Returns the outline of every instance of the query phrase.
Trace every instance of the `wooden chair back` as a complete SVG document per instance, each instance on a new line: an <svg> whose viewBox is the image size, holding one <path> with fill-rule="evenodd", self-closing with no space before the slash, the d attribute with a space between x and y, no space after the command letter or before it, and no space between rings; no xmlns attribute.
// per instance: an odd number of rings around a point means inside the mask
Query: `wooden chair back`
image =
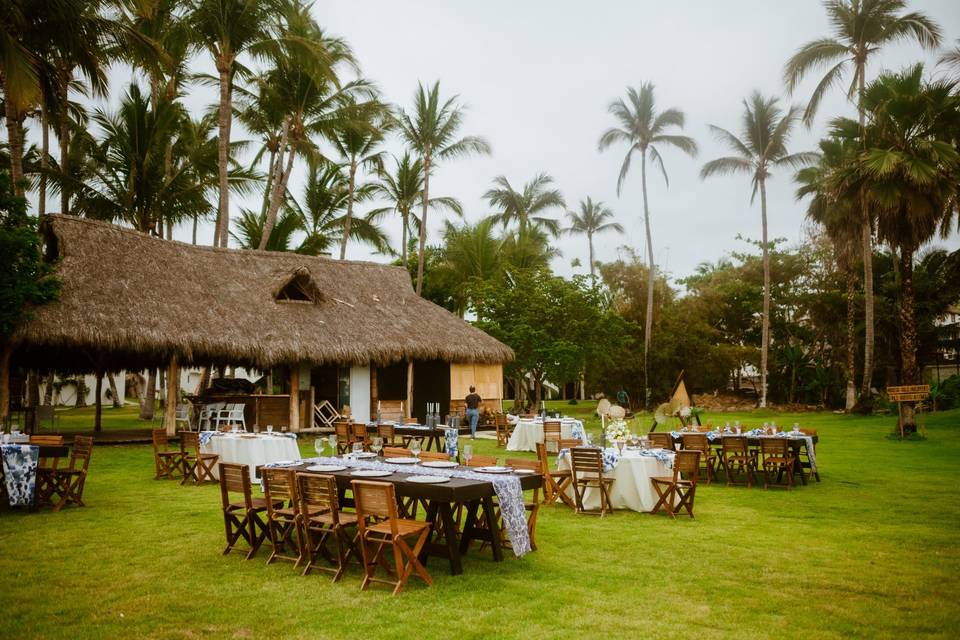
<svg viewBox="0 0 960 640"><path fill-rule="evenodd" d="M287 468L277 468L265 467L261 469L261 475L263 482L263 489L265 500L269 505L278 501L283 501L291 503L296 503L297 498L296 491L296 479L294 470Z"/></svg>
<svg viewBox="0 0 960 640"><path fill-rule="evenodd" d="M592 477L602 477L603 473L603 468L602 451L598 448L581 446L572 448L569 452L573 474L575 479L582 475L586 475Z"/></svg>
<svg viewBox="0 0 960 640"><path fill-rule="evenodd" d="M674 449L674 442L671 434L667 432L650 432L647 437L653 447L666 449L670 450Z"/></svg>
<svg viewBox="0 0 960 640"><path fill-rule="evenodd" d="M722 452L725 456L729 455L738 456L748 456L748 439L744 436L723 436L721 440L721 446Z"/></svg>
<svg viewBox="0 0 960 640"><path fill-rule="evenodd" d="M780 438L760 438L760 447L761 453L764 457L773 456L786 458L789 452L789 448L786 439Z"/></svg>
<svg viewBox="0 0 960 640"><path fill-rule="evenodd" d="M338 490L336 481L333 476L296 472L297 490L301 514L328 513L333 519L335 525L339 522Z"/></svg>
<svg viewBox="0 0 960 640"><path fill-rule="evenodd" d="M677 452L673 464L674 480L675 482L681 479L689 480L692 485L696 485L699 474L699 470L701 451L689 449L685 449Z"/></svg>
<svg viewBox="0 0 960 640"><path fill-rule="evenodd" d="M339 421L334 423L335 434L337 439L338 444L349 444L351 440L351 435L352 423Z"/></svg>
<svg viewBox="0 0 960 640"><path fill-rule="evenodd" d="M681 444L682 450L692 450L701 452L705 454L709 452L709 442L707 436L703 433L687 433L681 435Z"/></svg>
<svg viewBox="0 0 960 640"><path fill-rule="evenodd" d="M93 437L77 435L75 436L73 445L71 449L70 464L70 469L86 472L89 466L94 441Z"/></svg>
<svg viewBox="0 0 960 640"><path fill-rule="evenodd" d="M428 451L420 451L418 458L425 461L450 461L450 455L442 451L438 452Z"/></svg>
<svg viewBox="0 0 960 640"><path fill-rule="evenodd" d="M800 433L810 436L814 436L818 435L817 429L801 428Z"/></svg>
<svg viewBox="0 0 960 640"><path fill-rule="evenodd" d="M382 454L383 458L409 457L412 457L412 453L410 449L398 447L383 447Z"/></svg>
<svg viewBox="0 0 960 640"><path fill-rule="evenodd" d="M355 502L356 515L362 532L368 519L373 518L389 521L392 535L397 536L398 515L395 489L392 483L353 480L351 483Z"/></svg>
<svg viewBox="0 0 960 640"><path fill-rule="evenodd" d="M242 494L246 510L253 509L253 503L249 471L248 465L242 464L221 462L218 466L222 504L224 510L228 510L232 502L230 494Z"/></svg>
<svg viewBox="0 0 960 640"><path fill-rule="evenodd" d="M546 421L543 423L544 441L545 444L552 441L558 443L562 436L561 425L561 421Z"/></svg>
<svg viewBox="0 0 960 640"><path fill-rule="evenodd" d="M504 427L508 426L509 422L508 422L506 414L499 413L494 414L495 426Z"/></svg>
<svg viewBox="0 0 960 640"><path fill-rule="evenodd" d="M540 474L540 465L539 461L525 458L509 458L505 460L505 464L516 469L527 469L536 471Z"/></svg>
<svg viewBox="0 0 960 640"><path fill-rule="evenodd" d="M377 436L383 439L383 443L386 445L391 445L395 444L395 426L393 425L381 424L377 426Z"/></svg>
<svg viewBox="0 0 960 640"><path fill-rule="evenodd" d="M64 442L64 439L62 435L31 435L29 438L29 444L41 446L62 446Z"/></svg>
<svg viewBox="0 0 960 640"><path fill-rule="evenodd" d="M570 449L576 447L580 447L584 446L582 440L574 438L567 439L561 438L559 442L559 449Z"/></svg>
<svg viewBox="0 0 960 640"><path fill-rule="evenodd" d="M152 429L152 445L155 453L159 452L166 451L169 445L169 439L165 429Z"/></svg>
<svg viewBox="0 0 960 640"><path fill-rule="evenodd" d="M351 428L352 442L361 442L366 445L368 442L368 436L367 425L364 423L352 423Z"/></svg>
<svg viewBox="0 0 960 640"><path fill-rule="evenodd" d="M467 466L472 467L492 466L496 466L497 462L497 458L495 456L485 455L475 455L467 462Z"/></svg>
<svg viewBox="0 0 960 640"><path fill-rule="evenodd" d="M199 458L200 448L199 432L184 431L179 434L181 450L187 453L192 453Z"/></svg>

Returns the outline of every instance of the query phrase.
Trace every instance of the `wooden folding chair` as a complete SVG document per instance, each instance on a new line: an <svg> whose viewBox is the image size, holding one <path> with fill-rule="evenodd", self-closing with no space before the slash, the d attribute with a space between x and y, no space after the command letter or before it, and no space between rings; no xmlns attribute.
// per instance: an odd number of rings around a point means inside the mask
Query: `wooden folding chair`
<svg viewBox="0 0 960 640"><path fill-rule="evenodd" d="M169 440L165 429L152 429L152 442L155 464L155 479L176 479L177 475L184 476L184 452L179 449L170 450L169 445Z"/></svg>
<svg viewBox="0 0 960 640"><path fill-rule="evenodd" d="M260 547L269 535L266 523L260 517L267 509L266 499L252 497L248 465L231 463L219 463L220 488L227 545L223 551L223 555L230 553L241 538L247 543L249 549L245 557L248 560L255 556ZM242 500L231 500L231 494L241 494Z"/></svg>
<svg viewBox="0 0 960 640"><path fill-rule="evenodd" d="M299 566L303 556L302 545L293 537L298 533L299 517L299 503L296 493L296 478L294 470L287 468L279 468L263 467L260 472L263 483L263 489L267 510L267 528L272 550L267 560L267 565L278 559L294 562L294 568ZM288 547L296 551L296 555L287 552Z"/></svg>
<svg viewBox="0 0 960 640"><path fill-rule="evenodd" d="M576 505L575 501L567 495L566 491L572 481L572 472L568 470L550 470L549 460L544 443L536 443L538 460L544 481L544 504L552 504L559 499L569 507L575 509Z"/></svg>
<svg viewBox="0 0 960 640"><path fill-rule="evenodd" d="M672 477L652 477L651 482L659 498L651 513L656 514L662 507L674 520L676 512L685 507L689 516L693 518L694 501L700 466L701 451L688 449L677 452L674 460Z"/></svg>
<svg viewBox="0 0 960 640"><path fill-rule="evenodd" d="M198 432L183 431L179 434L181 450L183 454L182 460L184 475L180 485L186 484L192 477L196 485L206 482L216 483L217 479L214 473L214 469L219 460L219 454L201 452L199 434Z"/></svg>
<svg viewBox="0 0 960 640"><path fill-rule="evenodd" d="M770 478L772 474L776 472L776 486L782 486L789 491L794 485L794 472L796 460L786 439L780 438L760 438L760 462L764 479L764 488L768 489L771 485ZM786 481L784 485L779 484L783 478L786 473Z"/></svg>
<svg viewBox="0 0 960 640"><path fill-rule="evenodd" d="M549 452L558 453L560 449L560 441L562 437L561 422L559 421L543 421L544 444Z"/></svg>
<svg viewBox="0 0 960 640"><path fill-rule="evenodd" d="M81 507L86 506L82 498L93 446L93 438L88 436L77 435L74 439L68 468L58 468L50 470L50 496L51 502L54 495L59 496L59 500L53 505L53 511L57 512L68 503L74 503Z"/></svg>
<svg viewBox="0 0 960 640"><path fill-rule="evenodd" d="M412 457L412 453L410 449L398 447L383 447L382 452L382 457L386 458L407 457Z"/></svg>
<svg viewBox="0 0 960 640"><path fill-rule="evenodd" d="M725 473L727 486L744 486L744 483L737 483L732 480L734 472L746 474L745 486L752 487L755 482L755 473L757 469L757 456L749 449L747 437L743 436L722 436L721 443L720 461Z"/></svg>
<svg viewBox="0 0 960 640"><path fill-rule="evenodd" d="M351 445L355 443L361 443L365 450L369 450L370 438L369 440L367 425L364 423L352 423L351 428Z"/></svg>
<svg viewBox="0 0 960 640"><path fill-rule="evenodd" d="M398 514L394 484L353 480L352 485L355 502L365 574L361 589L366 591L373 581L394 586L393 595L398 594L403 588L412 572L416 572L428 585L432 585L432 579L418 557L429 536L430 523L400 518ZM391 570L383 556L386 546L393 547L395 570ZM382 566L388 574L394 573L397 579L391 580L374 577L378 565ZM415 540L412 548L407 542L408 537Z"/></svg>
<svg viewBox="0 0 960 640"><path fill-rule="evenodd" d="M394 446L396 437L394 425L381 424L377 426L377 436L381 438L384 445L387 446Z"/></svg>
<svg viewBox="0 0 960 640"><path fill-rule="evenodd" d="M612 512L614 508L610 505L609 488L615 479L604 476L602 450L597 447L573 447L569 451L572 470L572 482L576 499L576 512L582 514L597 514L602 517L608 512ZM596 488L600 493L600 507L599 511L585 509L582 501L587 488Z"/></svg>
<svg viewBox="0 0 960 640"><path fill-rule="evenodd" d="M674 442L671 434L667 432L650 432L647 437L648 437L650 444L653 448L661 448L669 450L675 450Z"/></svg>
<svg viewBox="0 0 960 640"><path fill-rule="evenodd" d="M483 455L474 455L466 464L466 466L470 467L497 466L497 459L495 456Z"/></svg>
<svg viewBox="0 0 960 640"><path fill-rule="evenodd" d="M342 454L350 452L352 443L352 423L350 422L339 421L334 423L334 426L336 438L336 454Z"/></svg>
<svg viewBox="0 0 960 640"><path fill-rule="evenodd" d="M567 439L561 438L559 441L559 450L569 449L580 446L584 446L583 442L579 439Z"/></svg>
<svg viewBox="0 0 960 640"><path fill-rule="evenodd" d="M495 430L498 447L505 447L512 435L512 430L505 414L499 413L495 415Z"/></svg>
<svg viewBox="0 0 960 640"><path fill-rule="evenodd" d="M418 456L419 459L423 461L451 461L450 455L443 451L431 451L421 450Z"/></svg>
<svg viewBox="0 0 960 640"><path fill-rule="evenodd" d="M684 450L694 450L702 452L700 459L703 464L707 484L710 484L715 478L716 457L711 450L707 436L703 433L686 433L681 435L681 448Z"/></svg>
<svg viewBox="0 0 960 640"><path fill-rule="evenodd" d="M50 459L42 457L38 459L36 479L36 506L50 504L51 495L55 488L53 473L59 464L59 458ZM61 446L65 443L62 435L30 435L29 440L30 445L43 446Z"/></svg>
<svg viewBox="0 0 960 640"><path fill-rule="evenodd" d="M346 529L357 526L357 514L339 511L337 480L331 476L306 473L297 473L297 490L299 502L299 522L303 553L306 560L303 575L307 575L314 569L333 573L333 582L338 581L342 576L351 557L362 563L361 554L357 546L359 532L350 537ZM331 538L335 541L336 558L327 550L327 542ZM326 567L318 564L318 554L334 566Z"/></svg>

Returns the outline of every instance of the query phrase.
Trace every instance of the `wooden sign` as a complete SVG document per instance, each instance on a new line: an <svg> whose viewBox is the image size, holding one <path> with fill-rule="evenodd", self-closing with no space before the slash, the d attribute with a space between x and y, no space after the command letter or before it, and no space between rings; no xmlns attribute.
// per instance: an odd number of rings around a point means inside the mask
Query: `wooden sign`
<svg viewBox="0 0 960 640"><path fill-rule="evenodd" d="M892 401L899 402L914 402L926 400L929 395L930 385L903 385L899 386L893 386L887 387L887 394Z"/></svg>

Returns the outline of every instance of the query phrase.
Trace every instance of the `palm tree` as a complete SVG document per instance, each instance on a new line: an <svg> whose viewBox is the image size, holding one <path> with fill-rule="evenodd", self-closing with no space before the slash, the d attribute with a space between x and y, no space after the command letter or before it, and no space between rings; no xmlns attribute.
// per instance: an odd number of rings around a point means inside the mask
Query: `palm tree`
<svg viewBox="0 0 960 640"><path fill-rule="evenodd" d="M348 198L345 226L340 248L340 259L344 260L354 214L353 210L358 169L373 170L381 173L384 151L377 148L383 142L386 118L385 106L378 103L364 113L365 119L358 125L352 122L333 135L333 143L344 163L349 169L348 177L349 181Z"/></svg>
<svg viewBox="0 0 960 640"><path fill-rule="evenodd" d="M230 139L232 119L232 96L237 67L237 57L267 38L270 20L277 8L277 0L192 0L189 10L189 22L191 31L212 58L218 74L219 93L218 110L218 158L219 202L217 222L214 237L214 246L227 246L229 223L229 187Z"/></svg>
<svg viewBox="0 0 960 640"><path fill-rule="evenodd" d="M853 179L862 181L862 191L869 207L876 215L878 238L896 250L899 258L899 334L902 384L917 384L920 376L917 359L917 333L914 309L913 268L915 252L938 232L945 238L953 228L960 181L960 154L954 144L960 125L960 98L955 94L956 84L951 82L926 83L923 78L923 66L919 64L898 74L884 74L863 92L862 101L868 119L865 128L867 147L853 168ZM904 417L906 425L914 425L912 407L907 407ZM840 128L851 129L853 122L836 121Z"/></svg>
<svg viewBox="0 0 960 640"><path fill-rule="evenodd" d="M656 112L653 83L643 83L639 91L631 87L627 89L627 102L620 98L610 103L608 110L620 125L609 129L599 139L599 151L604 150L616 143L625 143L628 148L619 173L616 193L620 195L624 181L629 171L633 154L638 151L641 156L641 177L644 208L644 221L650 277L647 288L647 308L644 337L644 360L645 392L644 407L648 406L650 391L648 365L648 358L652 337L654 289L656 270L654 262L646 177L646 165L648 152L652 163L661 169L666 185L670 185L659 147L674 146L694 158L698 151L696 142L690 137L667 133L673 127L682 129L685 122L685 113L674 107L660 113Z"/></svg>
<svg viewBox="0 0 960 640"><path fill-rule="evenodd" d="M422 204L424 177L422 169L422 163L418 158L414 160L408 152L400 159L394 158L395 166L393 173L381 170L380 175L380 183L376 188L376 195L388 201L388 206L372 210L368 215L374 221L393 213L398 213L401 218L402 231L401 250L401 264L408 265L408 235L412 226L419 232L420 224L418 216L414 213L415 207ZM430 198L429 206L434 209L445 209L459 216L463 215L462 205L456 198L444 196Z"/></svg>
<svg viewBox="0 0 960 640"><path fill-rule="evenodd" d="M830 87L843 81L845 73L852 68L853 74L847 93L849 100L857 99L860 131L862 138L865 119L862 97L866 83L866 67L871 57L885 45L902 40L914 39L926 48L938 47L941 40L940 28L929 18L920 12L903 13L906 7L905 0L829 0L824 4L833 29L833 37L814 40L801 47L786 64L783 78L791 94L808 72L829 67L812 94L804 113L804 120L809 126L823 96ZM874 304L872 254L872 227L865 203L861 197L861 238L864 273L865 321L864 373L861 389L861 399L867 399L871 394L874 353Z"/></svg>
<svg viewBox="0 0 960 640"><path fill-rule="evenodd" d="M595 202L589 197L579 202L580 212L571 211L567 213L572 225L564 230L567 234L575 234L586 235L588 242L591 281L596 282L593 240L594 235L608 231L615 231L621 234L625 233L623 226L616 222L609 222L613 219L614 213L600 201Z"/></svg>
<svg viewBox="0 0 960 640"><path fill-rule="evenodd" d="M470 284L480 281L492 281L501 275L503 264L501 249L503 241L496 237L493 231L496 221L490 217L486 217L474 225L466 224L456 226L446 220L443 235L443 259L439 269L447 273L447 280L453 293L454 313L464 316L471 299Z"/></svg>
<svg viewBox="0 0 960 640"><path fill-rule="evenodd" d="M429 194L430 178L438 160L449 160L474 154L489 154L491 150L489 143L481 137L471 136L456 138L462 124L464 108L456 103L458 96L454 96L441 103L439 92L439 80L427 89L420 83L414 97L414 108L411 115L401 110L397 119L398 130L401 137L413 151L419 154L423 169L423 195L421 199L421 210L416 291L420 296L423 286L423 271L427 229L427 212L431 202Z"/></svg>
<svg viewBox="0 0 960 640"><path fill-rule="evenodd" d="M777 98L765 98L758 92L754 92L749 99L744 101L744 111L741 138L725 129L710 124L711 129L719 140L731 148L736 155L714 159L705 164L700 173L701 179L716 175L744 173L750 176L752 185L751 204L759 191L761 201L762 247L764 277L760 371L761 383L760 407L766 407L769 339L770 289L770 269L766 193L766 181L771 175L771 169L784 166L797 169L817 159L817 154L807 152L789 154L787 147L792 130L800 116L800 107L790 107L785 114L779 109Z"/></svg>
<svg viewBox="0 0 960 640"><path fill-rule="evenodd" d="M254 250L259 249L266 219L266 212L257 212L244 208L234 223L231 235L237 243L241 249ZM295 235L302 230L300 221L295 213L289 209L285 209L278 218L264 250L284 252L290 251Z"/></svg>
<svg viewBox="0 0 960 640"><path fill-rule="evenodd" d="M837 186L836 175L854 160L859 147L856 141L849 141L839 137L832 137L821 141L819 162L815 165L802 169L797 173L796 181L801 185L797 192L797 199L811 196L806 216L823 227L831 243L838 266L846 280L847 328L846 360L845 364L847 381L845 407L847 411L853 410L857 399L855 359L856 327L856 262L860 254L860 233L859 218L860 212L858 200Z"/></svg>
<svg viewBox="0 0 960 640"><path fill-rule="evenodd" d="M954 73L956 78L960 78L960 39L954 47L954 48L943 53L938 60L938 64L945 65Z"/></svg>
<svg viewBox="0 0 960 640"><path fill-rule="evenodd" d="M555 237L560 233L559 221L539 214L549 209L566 207L566 203L559 190L551 188L554 179L545 173L540 173L524 185L522 192L517 192L503 175L494 178L495 187L488 190L483 196L491 206L501 209L492 216L495 222L500 224L505 228L514 222L517 222L519 235L526 235L530 228L543 230Z"/></svg>

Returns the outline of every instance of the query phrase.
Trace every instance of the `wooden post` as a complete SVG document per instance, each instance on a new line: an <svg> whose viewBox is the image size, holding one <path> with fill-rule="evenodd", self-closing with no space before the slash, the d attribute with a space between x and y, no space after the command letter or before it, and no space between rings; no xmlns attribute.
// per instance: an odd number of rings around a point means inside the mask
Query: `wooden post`
<svg viewBox="0 0 960 640"><path fill-rule="evenodd" d="M165 405L164 410L164 422L168 436L174 436L176 433L176 413L179 385L179 366L175 355L170 358L167 372Z"/></svg>
<svg viewBox="0 0 960 640"><path fill-rule="evenodd" d="M10 373L9 363L11 355L12 348L7 340L0 343L0 428L5 427L7 419L9 415L10 395L9 391Z"/></svg>
<svg viewBox="0 0 960 640"><path fill-rule="evenodd" d="M412 359L408 361L407 376L406 415L412 418L414 414L413 409L413 399L414 377L414 364ZM402 416L404 419L406 416Z"/></svg>
<svg viewBox="0 0 960 640"><path fill-rule="evenodd" d="M289 430L293 432L299 432L300 428L299 401L299 392L300 370L299 363L294 363L290 364L289 384Z"/></svg>
<svg viewBox="0 0 960 640"><path fill-rule="evenodd" d="M94 432L100 432L102 429L102 403L101 398L103 383L103 371L99 368L95 373L96 377L95 390L95 409Z"/></svg>

